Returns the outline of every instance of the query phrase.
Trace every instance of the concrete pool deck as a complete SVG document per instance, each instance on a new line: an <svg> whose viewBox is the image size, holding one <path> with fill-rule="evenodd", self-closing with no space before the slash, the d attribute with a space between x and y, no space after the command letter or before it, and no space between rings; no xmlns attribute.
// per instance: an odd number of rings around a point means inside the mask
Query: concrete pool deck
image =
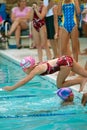
<svg viewBox="0 0 87 130"><path fill-rule="evenodd" d="M0 50L0 53L10 57L11 58L17 60L19 63L21 59L26 56L30 56L28 55L35 57L36 61L38 61L37 49L21 48L23 49L12 49ZM86 48L87 48L87 38L80 38L80 45L81 51ZM87 55L79 55L79 63L84 67L85 64L87 60ZM56 78L57 74L56 73L48 76L54 80L56 80ZM75 88L77 91L79 87L79 85L76 85L72 87ZM84 90L84 93L86 91L87 93L87 83ZM46 56L44 51L44 60L46 60ZM76 77L74 76L73 77L69 77L67 78L71 78L69 79Z"/></svg>

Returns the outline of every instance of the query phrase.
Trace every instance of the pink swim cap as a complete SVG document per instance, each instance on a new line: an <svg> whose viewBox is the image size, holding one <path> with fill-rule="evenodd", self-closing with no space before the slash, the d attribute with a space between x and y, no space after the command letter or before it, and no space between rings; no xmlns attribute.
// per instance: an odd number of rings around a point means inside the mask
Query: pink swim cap
<svg viewBox="0 0 87 130"><path fill-rule="evenodd" d="M61 99L66 100L71 94L73 96L74 95L71 89L69 88L61 88L57 91L57 94Z"/></svg>
<svg viewBox="0 0 87 130"><path fill-rule="evenodd" d="M20 65L21 66L23 70L32 66L35 65L35 59L33 57L29 56L27 57L25 57L25 58L21 60Z"/></svg>

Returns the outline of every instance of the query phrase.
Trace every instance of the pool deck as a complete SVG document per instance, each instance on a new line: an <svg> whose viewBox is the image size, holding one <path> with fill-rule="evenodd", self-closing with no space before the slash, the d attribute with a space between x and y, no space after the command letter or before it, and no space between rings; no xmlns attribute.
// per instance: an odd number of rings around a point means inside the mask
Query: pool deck
<svg viewBox="0 0 87 130"><path fill-rule="evenodd" d="M26 56L30 56L28 55L35 57L36 61L38 61L37 49L21 48L23 49L10 49L2 50L1 48L0 53L1 53L12 58L13 59L17 60L19 63L21 59ZM87 38L80 38L80 48L82 52L83 50L83 49L87 48ZM79 63L84 67L85 64L87 60L87 55L79 55ZM56 73L48 76L53 79L53 81L54 79L56 84L56 78L57 74ZM79 87L79 86L80 85L76 85L72 87L78 91ZM87 82L86 85L83 91L83 92L87 92ZM46 56L44 51L44 60L46 60ZM74 78L76 77L74 76L72 77L68 77L69 79Z"/></svg>

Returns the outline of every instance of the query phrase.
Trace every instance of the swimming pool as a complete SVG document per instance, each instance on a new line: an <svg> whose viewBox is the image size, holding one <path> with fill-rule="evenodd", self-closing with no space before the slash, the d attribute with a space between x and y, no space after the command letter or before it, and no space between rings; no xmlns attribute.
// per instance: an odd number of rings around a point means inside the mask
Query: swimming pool
<svg viewBox="0 0 87 130"><path fill-rule="evenodd" d="M75 94L74 105L65 106L61 106L61 99L56 95L56 91L57 89L55 85L54 81L48 80L47 81L48 77L44 77L36 76L33 80L22 87L14 91L10 92L0 91L0 130L83 130L81 129L87 130L87 107L83 107L80 102L81 98L81 94L74 91ZM24 72L22 72L20 67L19 66L18 62L15 61L7 57L1 55L0 58L0 87L2 87L8 85L12 85L25 76Z"/></svg>

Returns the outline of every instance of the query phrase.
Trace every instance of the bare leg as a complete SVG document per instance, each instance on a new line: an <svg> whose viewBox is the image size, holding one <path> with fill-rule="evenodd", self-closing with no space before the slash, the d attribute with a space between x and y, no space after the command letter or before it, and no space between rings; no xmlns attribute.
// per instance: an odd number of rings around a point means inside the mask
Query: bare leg
<svg viewBox="0 0 87 130"><path fill-rule="evenodd" d="M86 70L81 66L74 60L73 63L72 71L79 75L84 77L87 78L87 70Z"/></svg>
<svg viewBox="0 0 87 130"><path fill-rule="evenodd" d="M83 91L84 87L87 82L87 78L83 78L83 82L80 84L80 88L79 92Z"/></svg>
<svg viewBox="0 0 87 130"><path fill-rule="evenodd" d="M19 24L19 20L15 20L12 25L9 32L8 33L9 36L14 32Z"/></svg>
<svg viewBox="0 0 87 130"><path fill-rule="evenodd" d="M21 29L27 29L28 27L26 23L26 21L22 21L19 19L18 19L14 21L11 27L9 33L8 31L8 36L9 36L16 30L19 25L21 26Z"/></svg>
<svg viewBox="0 0 87 130"><path fill-rule="evenodd" d="M46 52L46 55L48 60L51 60L52 56L51 58L51 52L48 44L47 39L46 27L44 26L43 25L40 29L40 36L41 46L43 49L43 46Z"/></svg>
<svg viewBox="0 0 87 130"><path fill-rule="evenodd" d="M83 96L81 102L83 106L85 106L87 102L87 93L83 94Z"/></svg>
<svg viewBox="0 0 87 130"><path fill-rule="evenodd" d="M58 75L57 80L57 86L58 88L65 87L69 87L75 85L80 84L80 91L82 91L86 82L87 82L87 78L85 78L85 79L81 77L77 77L77 78L70 80L66 80L65 82L65 80L67 77L70 71L69 67L65 68L61 68L61 69Z"/></svg>
<svg viewBox="0 0 87 130"><path fill-rule="evenodd" d="M66 66L61 66L60 70L57 77L57 87L59 88L64 87L63 84L65 81L65 80L69 74L71 70L71 68Z"/></svg>
<svg viewBox="0 0 87 130"><path fill-rule="evenodd" d="M75 26L71 33L71 37L72 45L72 50L74 59L78 62L78 55L79 47L78 49L79 45L78 32L77 26Z"/></svg>
<svg viewBox="0 0 87 130"><path fill-rule="evenodd" d="M70 40L70 35L68 34L69 33L64 30L66 29L61 28L59 36L59 40L60 48L60 54L63 55L71 55L70 47L69 38Z"/></svg>
<svg viewBox="0 0 87 130"><path fill-rule="evenodd" d="M17 47L20 47L20 38L21 28L19 24L17 28L15 31L15 35Z"/></svg>
<svg viewBox="0 0 87 130"><path fill-rule="evenodd" d="M66 79L69 74L71 70L71 68L66 66L61 66L60 71L57 77L57 86L58 88L65 87L69 87L75 85L80 84L80 91L82 91L86 82L87 82L87 78L82 77L78 77L72 80L66 80ZM85 69L82 68L82 70L84 70L85 73ZM78 64L77 62L76 64ZM78 69L79 69L79 68L78 67ZM82 71L82 72L83 72L84 71ZM86 73L87 73L87 72L86 71Z"/></svg>
<svg viewBox="0 0 87 130"><path fill-rule="evenodd" d="M33 41L36 45L38 54L38 58L39 62L43 61L42 54L42 48L40 39L40 35L39 32L36 31L34 27L32 27L33 40Z"/></svg>
<svg viewBox="0 0 87 130"><path fill-rule="evenodd" d="M49 39L49 41L51 45L53 53L54 56L52 57L57 58L58 56L58 48L56 46L57 42L56 44L57 41L53 39Z"/></svg>

